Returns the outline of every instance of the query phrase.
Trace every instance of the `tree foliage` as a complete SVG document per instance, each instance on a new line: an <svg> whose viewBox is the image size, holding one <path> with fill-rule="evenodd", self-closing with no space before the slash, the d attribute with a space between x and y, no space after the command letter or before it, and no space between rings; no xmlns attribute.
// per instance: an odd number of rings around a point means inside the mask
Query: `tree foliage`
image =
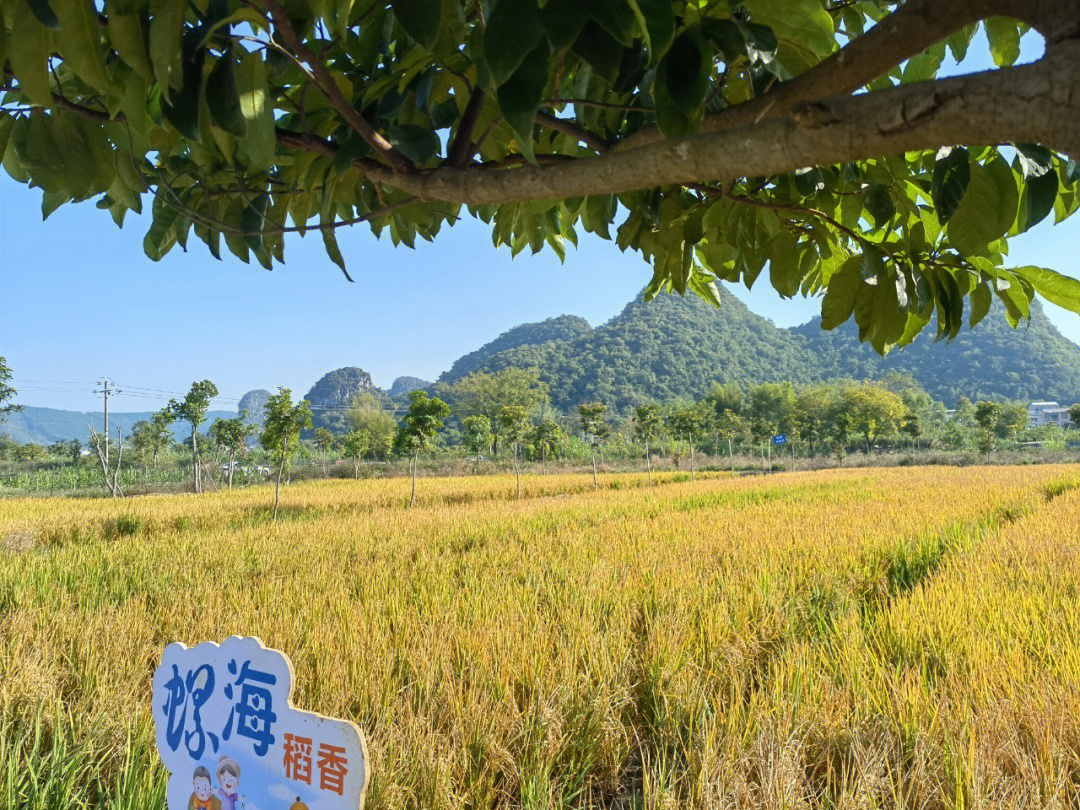
<svg viewBox="0 0 1080 810"><path fill-rule="evenodd" d="M1034 295L1080 310L1080 282L1046 268L1007 266L1008 240L1053 214L1059 221L1077 210L1080 148L1080 41L1075 37L1080 0L982 0L977 3L802 0L720 0L703 4L616 1L516 0L377 3L351 0L124 0L99 7L88 0L13 0L4 4L0 48L5 64L0 140L4 168L14 179L42 189L45 216L68 201L94 200L120 224L128 210L152 212L143 248L155 260L197 236L215 257L226 250L267 267L284 260L285 235L317 229L331 259L345 269L335 229L361 223L407 247L468 215L491 225L494 244L563 254L584 230L638 253L654 267L648 292L693 292L715 302L717 279L753 284L768 266L769 282L784 296L821 294L825 329L855 319L859 338L881 353L909 343L932 322L937 338L956 338L969 301L972 323L984 318L996 298L1012 326L1027 318ZM949 52L961 60L983 20L997 70L943 79L937 76ZM1017 66L1020 33L1030 25L1046 38L1046 54L1033 65Z"/></svg>
<svg viewBox="0 0 1080 810"><path fill-rule="evenodd" d="M10 384L12 377L11 371L7 365L4 357L0 357L0 423L2 423L6 415L21 410L21 406L11 404L10 401L17 393L16 389Z"/></svg>

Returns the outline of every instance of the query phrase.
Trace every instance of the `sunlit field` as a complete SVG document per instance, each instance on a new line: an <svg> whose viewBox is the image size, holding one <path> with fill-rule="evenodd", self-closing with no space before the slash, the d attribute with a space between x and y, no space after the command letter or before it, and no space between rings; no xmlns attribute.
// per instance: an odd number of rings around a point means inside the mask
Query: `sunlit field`
<svg viewBox="0 0 1080 810"><path fill-rule="evenodd" d="M356 721L367 735L373 766L368 808L868 808L1075 807L1080 801L1080 471L1066 466L845 470L733 479L713 472L691 481L662 474L651 488L643 475L591 476L524 476L519 500L511 476L422 479L411 511L407 480L302 483L284 489L281 521L270 523L267 487L197 496L153 496L122 500L0 499L0 796L6 808L162 808L165 777L154 751L149 702L151 674L166 644L255 634L294 659L297 706Z"/></svg>

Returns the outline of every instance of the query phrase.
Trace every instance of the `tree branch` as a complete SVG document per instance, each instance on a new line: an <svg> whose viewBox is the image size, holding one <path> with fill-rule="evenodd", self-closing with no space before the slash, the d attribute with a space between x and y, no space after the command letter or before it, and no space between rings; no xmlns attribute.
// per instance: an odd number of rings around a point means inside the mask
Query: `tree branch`
<svg viewBox="0 0 1080 810"><path fill-rule="evenodd" d="M612 142L590 131L573 121L566 119L561 119L555 116L542 112L537 114L535 120L537 124L564 134L584 143L597 152L605 152L611 147Z"/></svg>
<svg viewBox="0 0 1080 810"><path fill-rule="evenodd" d="M415 167L369 124L344 95L323 62L299 38L287 13L277 0L252 0L269 14L285 45L300 59L309 65L314 83L342 117L396 172L409 173L415 171Z"/></svg>
<svg viewBox="0 0 1080 810"><path fill-rule="evenodd" d="M742 128L661 141L630 151L611 151L598 157L508 170L463 170L445 167L402 177L374 162L358 162L358 167L374 180L392 185L421 199L453 201L474 206L623 192L660 186L785 173L807 165L832 165L880 155L931 149L958 143L981 144L1033 141L1080 158L1080 74L1074 69L1080 58L1080 40L1062 44L1037 63L960 77L911 84L876 92L831 98L795 107L787 116L770 118ZM304 144L320 151L326 144Z"/></svg>
<svg viewBox="0 0 1080 810"><path fill-rule="evenodd" d="M486 100L486 91L477 85L472 90L469 101L461 117L456 134L447 151L446 165L458 167L462 167L471 160L472 135Z"/></svg>

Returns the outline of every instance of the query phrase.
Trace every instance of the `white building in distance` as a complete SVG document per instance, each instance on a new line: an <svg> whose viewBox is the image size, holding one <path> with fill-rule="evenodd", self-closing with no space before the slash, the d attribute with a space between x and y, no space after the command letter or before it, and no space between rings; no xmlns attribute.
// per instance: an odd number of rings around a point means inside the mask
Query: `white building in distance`
<svg viewBox="0 0 1080 810"><path fill-rule="evenodd" d="M1026 406L1031 427L1037 427L1045 425L1056 425L1060 427L1066 427L1072 424L1068 409L1060 406L1058 402L1050 401L1033 402Z"/></svg>

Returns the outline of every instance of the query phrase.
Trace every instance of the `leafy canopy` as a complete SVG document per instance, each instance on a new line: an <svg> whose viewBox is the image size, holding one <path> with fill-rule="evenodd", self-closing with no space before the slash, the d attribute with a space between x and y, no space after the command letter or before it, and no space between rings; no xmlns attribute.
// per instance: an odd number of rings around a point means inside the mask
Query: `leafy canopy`
<svg viewBox="0 0 1080 810"><path fill-rule="evenodd" d="M564 253L583 230L641 254L655 269L648 293L690 291L716 302L716 279L753 284L764 271L781 296L822 294L823 326L830 329L854 317L861 338L882 352L908 343L934 319L938 338L955 338L968 300L972 326L1000 299L1012 326L1027 317L1034 294L1080 311L1080 283L1046 268L1005 266L1009 240L1053 214L1059 222L1080 207L1076 107L1055 100L1077 97L1076 46L1063 27L1080 15L1080 0L909 1L897 7L883 0L709 0L703 3L659 0L250 0L111 0L101 9L90 0L12 0L4 3L0 48L5 93L0 98L0 155L10 176L43 191L43 215L70 201L94 200L120 225L128 211L152 211L143 249L154 260L198 236L216 258L225 250L268 268L285 259L285 235L318 230L331 260L345 268L335 229L361 223L407 247L470 215L491 225L494 244ZM959 79L936 78L948 52L962 60L983 16L997 70ZM1028 23L1047 37L1047 54L1036 67L1013 67Z"/></svg>
<svg viewBox="0 0 1080 810"><path fill-rule="evenodd" d="M4 357L0 357L0 422L3 422L6 414L16 412L21 410L21 406L11 404L10 401L17 393L16 389L10 383L12 376L10 369L7 365Z"/></svg>
<svg viewBox="0 0 1080 810"><path fill-rule="evenodd" d="M194 432L204 422L211 402L219 393L218 389L214 383L208 380L193 383L188 393L183 400L170 400L163 412L171 416L174 421L185 421L190 423Z"/></svg>
<svg viewBox="0 0 1080 810"><path fill-rule="evenodd" d="M276 466L283 466L285 462L298 446L301 432L312 426L312 412L306 399L293 404L290 389L282 387L266 401L265 418L259 440L262 447L271 453Z"/></svg>

